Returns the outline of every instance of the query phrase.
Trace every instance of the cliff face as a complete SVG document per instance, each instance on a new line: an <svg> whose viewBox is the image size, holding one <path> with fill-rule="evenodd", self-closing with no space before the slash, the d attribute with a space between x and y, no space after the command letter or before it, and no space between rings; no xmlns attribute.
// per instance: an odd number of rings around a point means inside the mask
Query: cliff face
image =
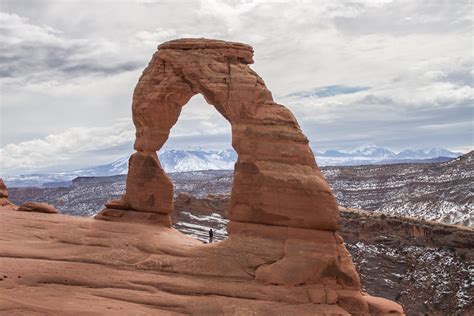
<svg viewBox="0 0 474 316"><path fill-rule="evenodd" d="M401 303L407 314L428 314L432 315L469 314L474 313L474 288L470 281L474 276L472 265L474 258L474 230L465 227L448 225L402 217L387 216L380 213L352 210L341 210L341 233L361 276L363 287L370 293L374 293Z"/></svg>

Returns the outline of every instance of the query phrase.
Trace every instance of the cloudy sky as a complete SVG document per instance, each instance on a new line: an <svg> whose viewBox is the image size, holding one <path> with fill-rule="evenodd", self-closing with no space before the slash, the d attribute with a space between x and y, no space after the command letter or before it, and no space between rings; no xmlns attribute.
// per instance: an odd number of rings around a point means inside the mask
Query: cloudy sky
<svg viewBox="0 0 474 316"><path fill-rule="evenodd" d="M264 80L278 102L285 104L294 112L315 150L349 149L365 143L374 143L395 150L417 147L441 147L464 152L473 148L473 2L460 0L348 1L226 1L222 0L182 1L137 0L133 1L83 0L79 1L1 0L0 30L1 144L0 161L2 174L9 174L71 169L108 162L132 152L134 130L131 120L131 95L139 76L159 43L180 37L205 37L248 43L255 48L255 64L251 66ZM173 147L230 148L230 125L199 96L195 96L184 109L167 145Z"/></svg>

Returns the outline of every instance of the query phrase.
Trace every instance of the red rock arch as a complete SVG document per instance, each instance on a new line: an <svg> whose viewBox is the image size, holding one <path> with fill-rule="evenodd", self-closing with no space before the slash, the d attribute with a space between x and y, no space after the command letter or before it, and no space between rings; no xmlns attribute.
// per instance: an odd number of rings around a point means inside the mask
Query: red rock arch
<svg viewBox="0 0 474 316"><path fill-rule="evenodd" d="M184 105L198 92L230 122L232 130L232 145L238 154L234 177L229 215L231 221L238 223L254 223L328 230L336 230L338 214L336 202L316 163L307 139L302 133L296 120L288 109L274 102L271 93L266 87L264 81L247 65L253 62L253 49L247 45L214 40L194 39L172 41L162 44L143 73L135 89L133 99L133 119L136 129L135 153L130 160L125 199L133 210L168 215L173 211L173 186L160 165L156 153L165 143Z"/></svg>
<svg viewBox="0 0 474 316"><path fill-rule="evenodd" d="M337 233L338 207L329 187L317 166L312 152L294 117L288 109L274 102L262 79L247 65L252 63L253 51L249 45L202 39L182 39L161 44L141 77L133 95L133 119L136 129L135 153L130 158L126 192L122 200L109 202L95 218L108 220L157 222L165 226L171 227L170 214L173 210L173 185L162 168L156 153L164 144L183 107L198 92L230 122L232 130L232 144L239 156L235 166L228 225L230 238L222 242L201 247L212 247L214 252L224 254L221 259L225 261L228 253L238 252L239 264L236 257L215 266L223 276L235 276L235 271L246 265L245 274L264 284L293 286L303 289L308 296L308 302L326 306L337 304L352 314L372 314L403 313L402 307L392 302L362 294L359 277L341 238ZM266 252L264 248L270 246L273 260L261 255L256 259L257 254ZM205 267L200 267L207 273L209 262L204 258Z"/></svg>

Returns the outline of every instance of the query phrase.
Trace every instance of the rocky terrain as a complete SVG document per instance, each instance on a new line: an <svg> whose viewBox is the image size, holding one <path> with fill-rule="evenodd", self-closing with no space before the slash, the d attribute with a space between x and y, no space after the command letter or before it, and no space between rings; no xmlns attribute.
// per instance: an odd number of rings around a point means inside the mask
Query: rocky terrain
<svg viewBox="0 0 474 316"><path fill-rule="evenodd" d="M448 162L424 164L402 164L371 166L333 167L322 167L321 170L331 186L339 204L344 207L378 211L390 215L404 216L472 227L474 223L473 216L474 212L472 184L474 180L473 165L473 151ZM50 203L59 208L63 213L82 216L91 216L101 209L107 199L120 197L125 192L125 175L110 177L76 178L70 187L56 188L10 188L10 199L18 204L32 200ZM199 197L203 197L212 194L224 194L229 193L232 185L233 171L197 171L170 174L175 190L175 195L181 192L186 192Z"/></svg>
<svg viewBox="0 0 474 316"><path fill-rule="evenodd" d="M378 211L386 214L412 217L421 219L468 226L472 227L474 223L474 195L472 183L474 182L474 151L448 162L428 164L398 164L382 166L330 167L324 168L324 174L331 186L340 205L347 207Z"/></svg>
<svg viewBox="0 0 474 316"><path fill-rule="evenodd" d="M332 314L349 315L337 302L337 292L331 293L330 304L320 304L324 287L311 286L289 287L265 284L254 280L255 270L264 263L276 261L282 254L282 243L252 236L230 238L223 242L206 245L171 228L134 223L114 223L86 218L67 216L57 214L29 213L0 209L2 228L0 232L0 313L7 315L185 315L246 315L254 313L261 315L328 315Z"/></svg>
<svg viewBox="0 0 474 316"><path fill-rule="evenodd" d="M371 212L354 210L341 211L341 233L361 276L364 287L368 293L373 293L398 302L404 307L406 313L410 315L471 315L474 311L473 299L474 295L474 233L473 229L399 217L387 216Z"/></svg>

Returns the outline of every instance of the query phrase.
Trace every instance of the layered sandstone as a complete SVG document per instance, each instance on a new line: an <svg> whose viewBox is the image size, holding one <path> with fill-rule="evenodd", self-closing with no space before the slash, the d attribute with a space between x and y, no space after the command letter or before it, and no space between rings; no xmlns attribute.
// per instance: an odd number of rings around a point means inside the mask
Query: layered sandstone
<svg viewBox="0 0 474 316"><path fill-rule="evenodd" d="M356 313L403 313L400 306L387 300L370 297L362 293L359 277L341 238L337 232L339 213L335 198L316 164L312 151L294 116L285 106L275 103L263 80L247 65L253 63L253 49L245 44L203 39L180 39L161 44L143 73L134 91L132 110L136 131L135 152L130 159L125 194L121 200L109 202L96 218L100 220L157 224L155 230L175 235L176 231L170 230L173 207L173 185L161 166L156 153L165 144L183 106L198 92L228 120L232 128L232 145L238 154L228 213L230 238L218 244L189 249L190 254L202 251L192 263L170 259L165 263L147 259L144 263L155 271L171 271L203 276L210 275L221 280L234 277L246 279L276 293L281 290L294 294L303 291L313 313ZM212 308L213 313L226 314L225 308L214 302ZM259 309L251 308L252 313L259 313Z"/></svg>

